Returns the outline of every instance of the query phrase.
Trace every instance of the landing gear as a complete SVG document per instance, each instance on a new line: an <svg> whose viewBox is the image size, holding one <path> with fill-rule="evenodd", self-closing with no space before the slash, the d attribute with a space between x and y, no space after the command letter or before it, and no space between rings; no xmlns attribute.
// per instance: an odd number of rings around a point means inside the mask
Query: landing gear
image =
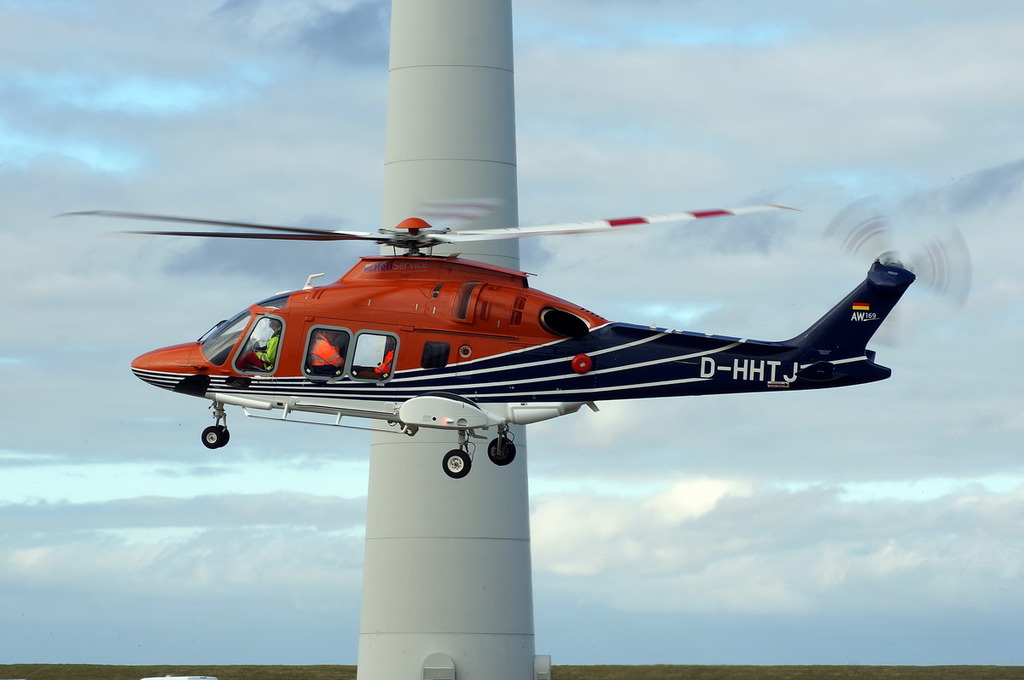
<svg viewBox="0 0 1024 680"><path fill-rule="evenodd" d="M456 479L460 479L469 474L472 466L472 461L470 456L467 452L460 449L452 449L444 457L442 463L442 467L445 473L451 478Z"/></svg>
<svg viewBox="0 0 1024 680"><path fill-rule="evenodd" d="M202 441L205 446L210 449L215 449L220 448L226 445L230 438L230 434L226 427L222 425L216 425L205 428L202 434Z"/></svg>
<svg viewBox="0 0 1024 680"><path fill-rule="evenodd" d="M460 430L458 448L447 451L442 460L442 468L449 477L455 479L461 479L468 475L472 466L472 452L476 445L470 441L470 437L483 438L467 430ZM513 440L514 439L507 426L499 426L498 431L498 436L490 442L487 449L488 457L496 466L508 466L516 457L516 447Z"/></svg>
<svg viewBox="0 0 1024 680"><path fill-rule="evenodd" d="M505 466L511 463L515 459L516 453L516 447L510 434L507 428L499 428L498 437L492 440L488 446L487 450L489 459L496 465L501 466Z"/></svg>
<svg viewBox="0 0 1024 680"><path fill-rule="evenodd" d="M214 411L215 425L205 428L202 434L202 443L209 449L216 449L224 446L230 441L230 434L226 425L226 412L223 405L220 402L214 401L210 408Z"/></svg>
<svg viewBox="0 0 1024 680"><path fill-rule="evenodd" d="M442 468L447 476L453 479L461 479L468 475L472 466L472 457L471 448L475 448L475 444L470 443L471 432L467 430L460 430L458 436L458 448L448 451L444 456L442 460Z"/></svg>

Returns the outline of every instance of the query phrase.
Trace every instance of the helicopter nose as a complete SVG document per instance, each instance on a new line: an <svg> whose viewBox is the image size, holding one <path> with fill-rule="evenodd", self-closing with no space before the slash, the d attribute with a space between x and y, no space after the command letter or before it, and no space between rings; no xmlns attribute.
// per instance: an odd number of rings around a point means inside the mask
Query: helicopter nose
<svg viewBox="0 0 1024 680"><path fill-rule="evenodd" d="M209 385L209 377L203 370L203 362L197 361L198 343L186 343L150 351L135 358L130 365L135 376L149 384L169 390L193 393ZM202 385L193 385L197 378L206 384Z"/></svg>

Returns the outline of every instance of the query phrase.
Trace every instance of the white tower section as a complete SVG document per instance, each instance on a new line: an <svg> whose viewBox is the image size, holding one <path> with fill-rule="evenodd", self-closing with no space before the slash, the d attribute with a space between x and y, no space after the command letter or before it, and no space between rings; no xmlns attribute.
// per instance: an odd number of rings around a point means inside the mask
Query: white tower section
<svg viewBox="0 0 1024 680"><path fill-rule="evenodd" d="M499 200L500 206L472 226L478 228L514 226L518 225L511 0L393 0L392 7L383 226L391 227L407 217L419 216L426 201ZM519 267L518 243L514 240L460 244L457 250L466 258L513 268Z"/></svg>
<svg viewBox="0 0 1024 680"><path fill-rule="evenodd" d="M414 680L455 677L461 680L528 680L534 677L534 640L525 436L520 428L516 433L517 457L509 466L499 467L487 460L487 440L479 440L471 472L463 479L450 479L441 469L441 457L457 445L454 435L423 429L414 438L377 430L371 442L366 544L358 677L362 680ZM406 217L420 216L425 202L440 200L497 199L500 206L473 226L480 228L517 225L511 0L393 0L383 225L394 226ZM462 256L517 269L519 249L512 240L459 247Z"/></svg>

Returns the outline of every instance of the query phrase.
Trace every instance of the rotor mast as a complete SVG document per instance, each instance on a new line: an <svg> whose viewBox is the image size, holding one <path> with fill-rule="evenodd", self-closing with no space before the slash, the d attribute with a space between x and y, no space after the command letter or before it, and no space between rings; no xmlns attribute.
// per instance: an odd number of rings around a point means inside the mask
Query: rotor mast
<svg viewBox="0 0 1024 680"><path fill-rule="evenodd" d="M477 447L472 473L460 480L447 477L438 462L442 453L459 445L454 435L440 430L420 431L415 438L377 430L371 441L363 596L358 671L360 680L413 680L456 677L460 679L526 680L535 677L534 641L525 432L516 427L518 457L502 468L488 462L485 439ZM421 217L427 202L485 202L494 208L472 223L474 229L510 227L518 225L515 141L511 0L393 0L392 7L383 227L392 230L409 217ZM433 246L433 255L458 253L467 258L510 269L519 269L518 244L514 239ZM471 340L452 350L452 356L472 354Z"/></svg>

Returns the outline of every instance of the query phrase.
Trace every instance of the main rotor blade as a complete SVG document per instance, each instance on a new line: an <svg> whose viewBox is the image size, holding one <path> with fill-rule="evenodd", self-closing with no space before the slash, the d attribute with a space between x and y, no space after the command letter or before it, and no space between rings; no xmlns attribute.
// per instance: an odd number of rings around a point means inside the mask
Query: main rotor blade
<svg viewBox="0 0 1024 680"><path fill-rule="evenodd" d="M377 240L382 238L380 234L369 235L338 233L327 232L323 233L279 233L212 232L164 231L125 231L118 233L135 235L176 236L272 240L311 241Z"/></svg>
<svg viewBox="0 0 1024 680"><path fill-rule="evenodd" d="M280 232L287 234L326 235L340 235L352 237L349 239L332 239L335 240L349 240L367 238L374 240L381 237L378 232L354 232L275 225L269 225L246 222L219 220L200 218L143 213L97 210L65 213L59 216L84 216L153 221L225 227L233 227ZM135 231L127 233L160 235L229 237L226 232L167 232L155 231L149 232ZM262 238L256 235L240 236L238 238Z"/></svg>
<svg viewBox="0 0 1024 680"><path fill-rule="evenodd" d="M714 217L743 215L776 210L796 210L785 206L773 205L757 205L737 208L679 212L648 216L642 216L548 225L503 228L484 230L461 230L437 235L440 240L453 242L475 240L491 240L517 238L548 234L572 234L611 231L650 225L677 222L684 222Z"/></svg>

